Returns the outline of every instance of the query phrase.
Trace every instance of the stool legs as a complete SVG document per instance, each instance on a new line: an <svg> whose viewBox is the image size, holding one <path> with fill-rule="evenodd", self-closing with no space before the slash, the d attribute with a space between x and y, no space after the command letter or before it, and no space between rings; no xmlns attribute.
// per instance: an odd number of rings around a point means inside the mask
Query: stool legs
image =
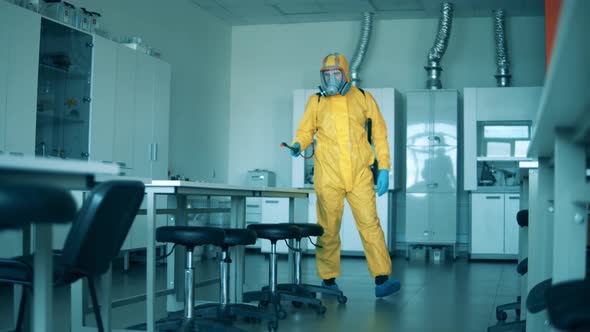
<svg viewBox="0 0 590 332"><path fill-rule="evenodd" d="M272 294L276 294L277 288L277 259L276 246L276 242L271 243L271 250L269 262L269 282L270 290Z"/></svg>
<svg viewBox="0 0 590 332"><path fill-rule="evenodd" d="M293 268L294 274L294 280L296 285L301 285L302 282L301 277L302 273L301 268L301 260L302 256L301 247L301 243L300 239L297 239L295 243L295 249L294 266L294 270Z"/></svg>
<svg viewBox="0 0 590 332"><path fill-rule="evenodd" d="M189 319L193 318L194 296L194 277L193 254L193 248L187 248L185 257L186 261L185 275L185 292L184 315L185 319Z"/></svg>
<svg viewBox="0 0 590 332"><path fill-rule="evenodd" d="M230 265L232 261L229 254L229 248L222 247L221 259L219 263L220 279L220 303L210 303L196 306L194 309L194 315L198 317L207 318L215 318L230 324L238 317L244 317L248 319L259 319L269 321L268 326L270 331L274 331L277 327L276 317L272 312L258 308L252 305L240 303L231 303L230 298ZM234 332L245 331L227 324L223 332L235 331Z"/></svg>
<svg viewBox="0 0 590 332"><path fill-rule="evenodd" d="M227 248L223 248L221 255L220 264L220 276L221 280L220 291L220 302L223 307L230 303L229 287L230 283L229 268L229 264L231 263L231 259L229 257Z"/></svg>
<svg viewBox="0 0 590 332"><path fill-rule="evenodd" d="M302 270L301 266L302 262L301 239L297 239L295 243L295 255L293 271L294 269L294 284L282 284L278 285L279 291L285 290L286 291L290 291L303 296L312 296L313 293L320 293L326 295L331 295L336 296L339 303L343 304L347 302L347 298L342 291L328 288L323 286L306 284L302 280Z"/></svg>

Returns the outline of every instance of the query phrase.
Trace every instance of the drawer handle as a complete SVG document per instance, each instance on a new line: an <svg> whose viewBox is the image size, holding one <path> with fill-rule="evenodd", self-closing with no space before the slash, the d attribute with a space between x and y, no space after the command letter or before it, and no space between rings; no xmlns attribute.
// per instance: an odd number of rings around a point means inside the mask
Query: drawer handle
<svg viewBox="0 0 590 332"><path fill-rule="evenodd" d="M277 204L280 202L277 200L265 200L265 203L272 204Z"/></svg>
<svg viewBox="0 0 590 332"><path fill-rule="evenodd" d="M438 187L438 183L431 183L426 186L429 188L436 188Z"/></svg>
<svg viewBox="0 0 590 332"><path fill-rule="evenodd" d="M246 206L249 208L258 208L261 206L257 205L251 205L247 204Z"/></svg>
<svg viewBox="0 0 590 332"><path fill-rule="evenodd" d="M502 197L500 196L486 196L486 199L499 199Z"/></svg>
<svg viewBox="0 0 590 332"><path fill-rule="evenodd" d="M509 199L513 200L520 199L520 197L518 196L509 196Z"/></svg>

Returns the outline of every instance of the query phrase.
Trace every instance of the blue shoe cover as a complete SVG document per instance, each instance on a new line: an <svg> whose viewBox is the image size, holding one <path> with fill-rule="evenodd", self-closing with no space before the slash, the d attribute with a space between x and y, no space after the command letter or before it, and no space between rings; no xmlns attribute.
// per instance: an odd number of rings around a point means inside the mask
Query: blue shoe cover
<svg viewBox="0 0 590 332"><path fill-rule="evenodd" d="M377 298L381 298L392 294L400 290L401 286L401 285L400 281L393 279L388 279L387 281L380 285L376 285L375 288L375 295Z"/></svg>
<svg viewBox="0 0 590 332"><path fill-rule="evenodd" d="M322 280L321 286L329 289L338 291L340 290L338 285L336 283L332 285L328 285L323 281Z"/></svg>

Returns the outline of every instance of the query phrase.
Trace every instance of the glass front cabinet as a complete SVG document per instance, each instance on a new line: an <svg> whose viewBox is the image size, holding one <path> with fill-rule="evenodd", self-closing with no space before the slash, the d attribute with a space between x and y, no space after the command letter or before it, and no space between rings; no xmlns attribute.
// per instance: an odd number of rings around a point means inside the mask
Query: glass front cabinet
<svg viewBox="0 0 590 332"><path fill-rule="evenodd" d="M41 28L36 125L35 154L39 156L87 160L89 155L89 131L93 37L86 33L46 19L42 19Z"/></svg>

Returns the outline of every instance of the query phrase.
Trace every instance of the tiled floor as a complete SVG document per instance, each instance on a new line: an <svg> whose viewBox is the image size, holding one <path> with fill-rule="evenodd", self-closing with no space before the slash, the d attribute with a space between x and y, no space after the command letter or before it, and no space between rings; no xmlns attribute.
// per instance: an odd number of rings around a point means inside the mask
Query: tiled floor
<svg viewBox="0 0 590 332"><path fill-rule="evenodd" d="M515 271L515 263L497 262L470 262L463 258L454 263L438 264L421 261L410 261L397 257L393 261L393 276L401 280L402 289L394 295L380 300L375 298L373 280L369 276L364 258L345 258L342 262L342 276L336 280L348 298L348 304L340 305L334 297L322 299L327 308L326 316L319 316L309 308L296 309L289 304L284 306L288 314L286 319L279 322L279 331L381 331L428 332L483 332L490 325L495 323L494 307L499 304L510 302L517 296L518 278ZM128 273L116 267L114 274L114 298L121 298L141 293L145 288L143 281L144 266L136 263ZM246 279L245 290L254 290L264 285L268 277L268 260L260 254L248 253L246 260ZM145 321L144 303L138 303L113 309L113 328L122 328ZM56 290L54 331L59 332L69 331L69 288ZM4 286L0 290L0 330L10 327L12 312L12 290ZM303 260L304 281L311 283L319 282L315 272L315 264L313 256L305 256ZM213 259L197 263L201 278L217 274L217 263ZM197 294L201 299L214 300L217 296L218 286L210 286L204 289L198 289ZM251 324L240 322L239 326L249 331L266 331L266 324ZM158 266L158 288L164 288L165 266ZM157 303L158 315L165 316L165 298L159 298ZM283 280L287 260L279 260L279 281ZM87 318L92 321L92 314Z"/></svg>

